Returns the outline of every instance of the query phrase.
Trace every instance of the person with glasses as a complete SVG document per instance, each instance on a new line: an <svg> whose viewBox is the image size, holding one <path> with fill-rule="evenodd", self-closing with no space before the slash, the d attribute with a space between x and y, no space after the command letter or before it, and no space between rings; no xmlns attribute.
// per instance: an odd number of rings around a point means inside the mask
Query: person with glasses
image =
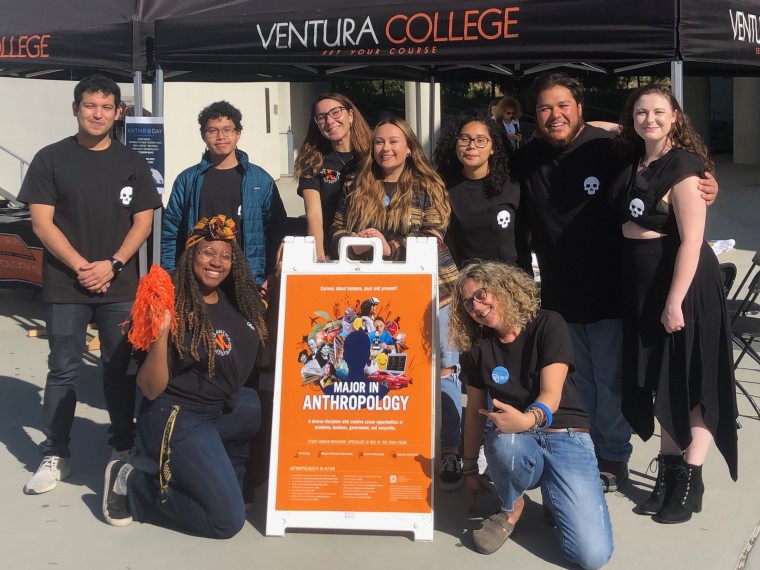
<svg viewBox="0 0 760 570"><path fill-rule="evenodd" d="M334 254L331 250L331 228L345 178L369 151L371 131L361 113L347 97L338 93L325 93L318 96L311 108L311 117L306 136L299 150L295 163L295 176L298 180L298 194L303 198L307 222L307 233L315 238L318 261L324 261Z"/></svg>
<svg viewBox="0 0 760 570"><path fill-rule="evenodd" d="M461 384L457 378L458 354L450 350L446 342L448 326L448 307L451 297L451 288L457 276L456 266L443 239L449 223L450 209L443 182L428 162L418 140L406 122L396 117L390 117L380 121L372 134L372 153L361 162L356 171L347 181L337 209L332 229L333 249L337 251L341 237L352 236L380 239L383 249L382 253L384 260L405 261L407 238L418 236L435 237L438 243L439 326L442 399L442 459L439 482L442 488L461 486L462 482L448 476L459 469L455 461L461 438L461 419L462 399ZM359 257L369 255L370 246L353 246L349 252Z"/></svg>
<svg viewBox="0 0 760 570"><path fill-rule="evenodd" d="M185 249L185 242L195 220L221 213L233 220L240 229L236 237L262 295L265 297L272 280L278 248L285 232L286 212L274 180L264 169L250 162L248 155L236 147L242 135L242 113L227 101L219 101L206 106L198 116L201 137L207 147L201 162L183 171L175 180L164 217L161 240L161 266L171 273Z"/></svg>
<svg viewBox="0 0 760 570"><path fill-rule="evenodd" d="M446 241L459 268L473 259L497 260L515 264L518 260L515 228L520 197L519 185L510 180L507 157L496 122L475 113L463 114L444 132L436 145L435 162L446 187L451 210L451 222L446 237ZM526 246L519 249L521 253L527 250Z"/></svg>
<svg viewBox="0 0 760 570"><path fill-rule="evenodd" d="M137 382L146 398L137 424L138 433L147 455L160 464L159 474L152 474L134 469L129 463L118 460L110 461L105 469L102 508L105 521L112 526L127 526L133 521L152 522L208 538L231 538L243 528L246 513L242 488L253 439L261 423L261 402L256 391L244 385L255 368L262 344L267 338L263 306L243 253L237 242L237 227L232 219L219 215L199 220L191 230L172 276L175 298L176 327L172 328L172 315L166 310L155 341L149 348L137 373Z"/></svg>
<svg viewBox="0 0 760 570"><path fill-rule="evenodd" d="M472 533L475 549L484 554L493 554L507 541L523 513L526 491L540 487L547 520L557 527L563 555L568 561L587 569L599 569L608 562L613 552L613 538L609 514L598 476L594 445L589 434L589 420L571 376L574 369L573 349L567 325L558 313L539 308L538 286L528 274L518 268L496 261L471 263L461 269L452 297L449 339L460 352L461 378L467 389L464 441L464 471L468 512L474 509L479 494L491 493L492 488L478 472L477 460L486 420L492 420L484 445L490 476L501 501L501 508L483 521L481 527ZM493 411L486 408L489 393L493 401Z"/></svg>

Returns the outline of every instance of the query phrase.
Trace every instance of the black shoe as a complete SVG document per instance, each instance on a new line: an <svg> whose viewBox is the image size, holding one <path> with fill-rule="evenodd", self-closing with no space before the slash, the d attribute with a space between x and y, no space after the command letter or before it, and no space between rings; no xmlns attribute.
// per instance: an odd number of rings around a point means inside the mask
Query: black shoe
<svg viewBox="0 0 760 570"><path fill-rule="evenodd" d="M695 466L685 462L680 466L674 467L674 489L671 498L653 518L656 522L664 524L675 524L687 522L691 519L693 513L701 512L704 489L702 478L702 466Z"/></svg>
<svg viewBox="0 0 760 570"><path fill-rule="evenodd" d="M614 492L617 491L620 485L629 478L628 462L622 461L614 461L598 458L598 466L600 473L601 482L604 493Z"/></svg>
<svg viewBox="0 0 760 570"><path fill-rule="evenodd" d="M444 452L442 455L441 466L441 470L439 476L440 490L449 492L459 490L463 485L464 481L461 469L461 459L459 455L455 453L448 453Z"/></svg>
<svg viewBox="0 0 760 570"><path fill-rule="evenodd" d="M652 468L653 463L657 463L657 478L651 494L649 498L637 507L636 512L642 515L654 515L661 511L664 505L669 502L674 490L675 484L675 476L679 467L683 465L683 455L666 455L660 454L650 462L647 472Z"/></svg>
<svg viewBox="0 0 760 570"><path fill-rule="evenodd" d="M120 460L112 460L108 464L105 470L102 510L105 521L110 525L120 527L130 525L133 519L128 510L128 502L126 492L126 486L129 475L133 469L132 465ZM123 491L123 493L116 492Z"/></svg>

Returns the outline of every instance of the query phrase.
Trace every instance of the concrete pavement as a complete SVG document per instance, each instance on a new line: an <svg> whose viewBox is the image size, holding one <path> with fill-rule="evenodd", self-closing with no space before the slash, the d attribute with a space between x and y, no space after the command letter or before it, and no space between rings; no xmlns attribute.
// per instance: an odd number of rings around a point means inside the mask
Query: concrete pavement
<svg viewBox="0 0 760 570"><path fill-rule="evenodd" d="M198 538L150 525L135 523L125 529L106 526L100 514L103 469L110 453L106 444L108 419L104 408L97 353L86 355L79 390L79 403L72 436L73 475L48 494L26 497L21 489L40 459L36 445L41 439L41 400L46 374L47 341L25 336L29 328L43 326L41 308L28 289L0 289L0 444L0 502L4 516L0 520L0 569L148 569L180 566L186 569L267 567L279 569L342 569L473 568L483 569L512 567L523 569L566 568L554 532L543 521L539 493L532 491L524 514L513 536L498 553L487 557L472 550L470 532L498 506L495 499L482 502L474 516L463 511L463 492L435 494L435 537L432 543L414 543L407 535L328 532L288 532L284 538L264 537L266 490L262 485L243 532L229 541L216 541ZM657 436L645 443L634 437L631 480L607 498L612 519L616 550L607 568L661 570L681 567L694 570L746 568L760 570L760 554L749 547L760 529L760 421L740 394L739 482L732 482L720 455L712 448L704 470L706 491L702 513L683 525L661 525L633 513L634 506L649 494L654 478L646 469L658 449ZM731 166L721 162L717 171L722 193L709 214L707 238L737 240L736 250L721 255L720 260L737 263L741 277L760 244L757 220L760 209L760 167ZM760 401L760 370L746 358L736 375L756 400ZM293 184L282 179L279 184L291 216L300 214Z"/></svg>

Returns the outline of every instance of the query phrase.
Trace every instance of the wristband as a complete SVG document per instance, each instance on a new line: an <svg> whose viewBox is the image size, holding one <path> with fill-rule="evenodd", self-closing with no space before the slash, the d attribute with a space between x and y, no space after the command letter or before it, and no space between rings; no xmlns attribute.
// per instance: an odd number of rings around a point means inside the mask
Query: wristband
<svg viewBox="0 0 760 570"><path fill-rule="evenodd" d="M470 467L465 467L461 469L462 474L473 473L479 472L479 468L477 464Z"/></svg>
<svg viewBox="0 0 760 570"><path fill-rule="evenodd" d="M543 411L546 417L546 421L545 425L541 426L540 425L540 429L546 429L550 427L552 423L553 416L548 406L541 402L536 401L528 406L527 410L534 407Z"/></svg>

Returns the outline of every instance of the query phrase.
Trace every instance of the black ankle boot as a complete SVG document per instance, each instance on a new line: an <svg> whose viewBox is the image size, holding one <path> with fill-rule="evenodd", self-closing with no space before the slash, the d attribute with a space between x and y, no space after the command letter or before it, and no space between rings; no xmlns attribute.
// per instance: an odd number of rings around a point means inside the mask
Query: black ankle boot
<svg viewBox="0 0 760 570"><path fill-rule="evenodd" d="M654 521L665 524L676 524L686 522L691 519L693 513L701 512L704 489L702 478L702 466L696 466L684 462L682 466L676 468L675 475L675 487L672 495L661 511L654 516Z"/></svg>
<svg viewBox="0 0 760 570"><path fill-rule="evenodd" d="M650 468L655 461L657 464L657 478L652 493L648 499L639 505L636 512L643 515L653 515L659 512L668 501L672 495L675 485L675 475L679 467L683 465L683 455L667 455L659 454L650 464Z"/></svg>

